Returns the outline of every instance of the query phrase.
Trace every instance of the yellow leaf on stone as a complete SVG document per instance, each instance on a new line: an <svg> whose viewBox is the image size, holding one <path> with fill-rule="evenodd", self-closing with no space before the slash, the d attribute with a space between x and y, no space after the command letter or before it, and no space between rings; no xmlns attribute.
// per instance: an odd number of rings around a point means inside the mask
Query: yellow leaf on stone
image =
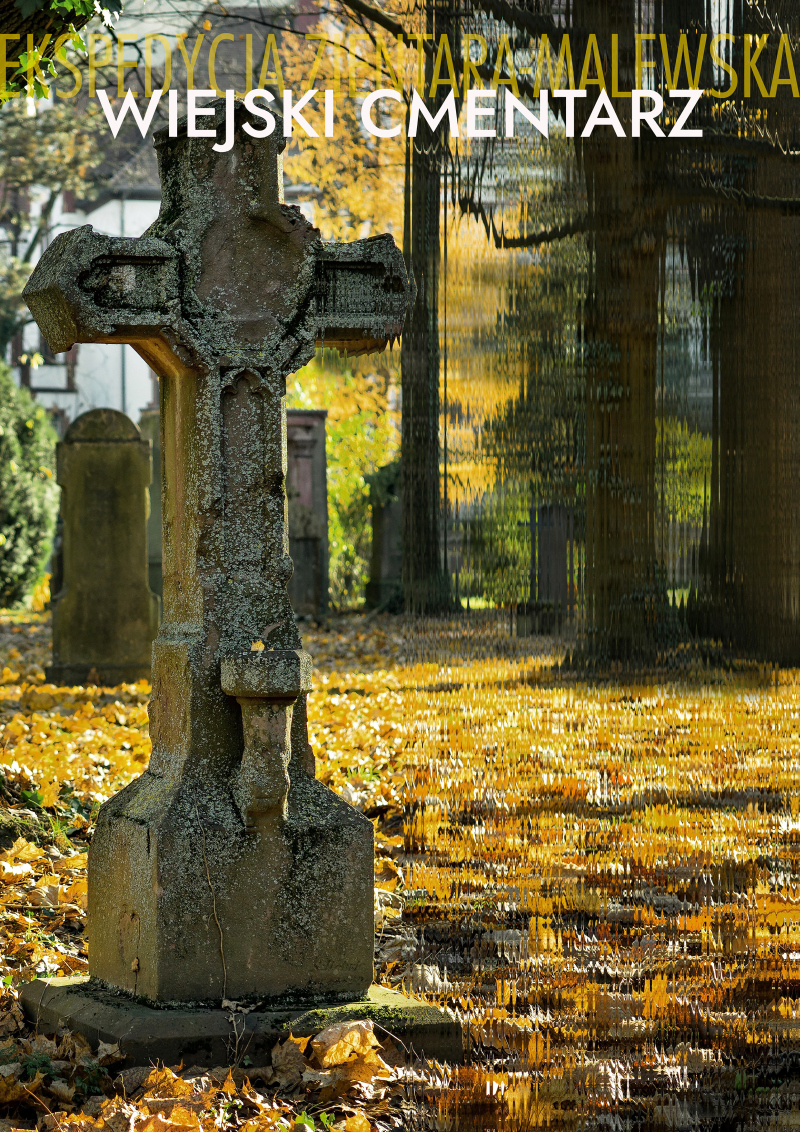
<svg viewBox="0 0 800 1132"><path fill-rule="evenodd" d="M367 1053L380 1045L374 1035L372 1022L368 1020L338 1023L321 1032L312 1042L313 1049L319 1063L324 1068L345 1064L349 1060Z"/></svg>

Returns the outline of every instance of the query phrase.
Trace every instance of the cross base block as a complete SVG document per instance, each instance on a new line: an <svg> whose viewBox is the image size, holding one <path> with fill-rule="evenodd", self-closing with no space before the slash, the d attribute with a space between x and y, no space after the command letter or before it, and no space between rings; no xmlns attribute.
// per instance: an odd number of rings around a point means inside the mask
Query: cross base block
<svg viewBox="0 0 800 1132"><path fill-rule="evenodd" d="M255 1066L267 1064L274 1045L292 1035L302 1037L315 1034L331 1025L348 1020L372 1020L379 1041L391 1035L417 1054L440 1061L461 1062L463 1055L461 1026L453 1015L434 1006L373 984L363 1000L344 1004L262 1010L236 1015L232 1024L230 1011L211 1007L154 1007L112 990L84 976L38 979L23 986L20 998L27 1019L43 1032L55 1032L60 1026L82 1034L96 1050L98 1042L118 1043L125 1057L119 1069L159 1062L170 1065L228 1066L245 1057Z"/></svg>

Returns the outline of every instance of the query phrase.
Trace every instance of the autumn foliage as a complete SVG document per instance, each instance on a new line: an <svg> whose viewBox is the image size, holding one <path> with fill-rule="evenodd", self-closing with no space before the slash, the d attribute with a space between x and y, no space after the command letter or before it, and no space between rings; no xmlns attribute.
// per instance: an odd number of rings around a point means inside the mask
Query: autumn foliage
<svg viewBox="0 0 800 1132"><path fill-rule="evenodd" d="M523 1127L568 1128L576 1105L613 1105L622 1112L644 1106L658 1125L673 1095L690 1096L700 1114L725 1111L742 1095L743 1073L767 1098L777 1095L770 1057L792 1040L800 938L793 874L798 816L797 673L743 665L727 670L687 666L680 683L664 678L590 685L569 672L553 639L509 637L507 619L490 611L446 620L351 616L304 639L317 664L308 720L320 778L375 821L376 976L380 982L450 1008L463 1023L469 1063L460 1067L412 1060L399 1044L363 1025L279 1044L267 1065L114 1069L114 1049L88 1050L74 1034L37 1035L22 1021L14 990L25 978L85 971L86 850L96 806L147 764L146 686L58 689L43 683L49 629L44 615L3 615L0 904L3 995L0 1008L0 1076L11 1124L170 1132L175 1127L268 1129L331 1124L348 1132L384 1132L423 1112L460 1127L491 1128L513 1117Z"/></svg>

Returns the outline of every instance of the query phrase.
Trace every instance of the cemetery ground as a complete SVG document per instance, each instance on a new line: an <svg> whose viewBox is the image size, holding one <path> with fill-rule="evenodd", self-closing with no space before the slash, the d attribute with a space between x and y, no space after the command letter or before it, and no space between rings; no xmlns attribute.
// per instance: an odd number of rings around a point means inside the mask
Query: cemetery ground
<svg viewBox="0 0 800 1132"><path fill-rule="evenodd" d="M394 1125L407 1083L402 1051L384 1034L380 1045L369 1023L344 1024L309 1039L291 1039L273 1053L271 1067L252 1065L244 1049L232 1065L210 1070L190 1067L136 1068L118 1073L119 1051L101 1049L97 1058L79 1034L42 1035L24 1022L16 993L19 984L38 976L81 974L88 970L85 936L88 845L99 806L146 767L150 752L147 709L151 687L146 681L114 687L57 687L44 681L51 653L49 613L0 613L0 705L2 736L0 763L0 1128L78 1126L162 1130L187 1126L272 1128L331 1126L358 1132ZM403 644L389 617L381 617L362 630L360 617L338 631L309 635L318 660L320 689L336 684L327 697L331 710L316 713L312 727L313 742L327 742L329 757L319 776L370 814L382 814L393 832L376 832L378 921L397 918L401 900L393 894L403 873L393 860L403 848L401 798L395 773L399 722L395 711L374 719L367 698L357 693L358 713L347 704L350 677L338 677L339 666L371 671L369 682L378 689L383 669L395 667Z"/></svg>
<svg viewBox="0 0 800 1132"><path fill-rule="evenodd" d="M119 1072L116 1048L90 1049L78 1035L37 1033L22 1017L15 988L34 977L85 973L86 853L98 807L148 764L147 684L58 688L44 683L50 644L49 614L1 613L0 621L0 1132L15 1128L169 1132L180 1128L325 1129L384 1132L407 1124L422 1103L457 1125L492 1128L514 1113L526 1127L559 1127L590 1095L618 1106L645 1085L657 1126L669 1124L670 1080L701 1083L699 1104L735 1104L742 1078L738 1058L713 1052L791 1036L798 991L797 849L800 694L795 673L744 665L734 672L688 667L683 679L591 686L559 670L547 640L513 640L488 614L422 625L391 616L349 616L302 635L316 666L308 722L319 777L375 822L376 981L450 1007L463 1021L468 1058L462 1067L410 1060L388 1035L354 1024L276 1046L269 1066L255 1065L232 1045L230 1066L143 1066ZM680 1036L703 1015L714 1023L685 1041ZM625 1063L613 1046L638 1034ZM607 980L596 973L604 961L615 974Z"/></svg>

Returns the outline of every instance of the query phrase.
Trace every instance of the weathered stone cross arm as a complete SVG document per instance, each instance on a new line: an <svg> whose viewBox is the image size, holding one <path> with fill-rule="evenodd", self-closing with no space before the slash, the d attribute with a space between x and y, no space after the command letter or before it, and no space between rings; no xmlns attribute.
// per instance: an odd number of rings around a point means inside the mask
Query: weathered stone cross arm
<svg viewBox="0 0 800 1132"><path fill-rule="evenodd" d="M225 307L223 291L209 311L193 312L181 300L180 287L182 262L179 250L151 233L136 239L103 236L88 225L59 235L39 262L24 291L25 300L54 353L68 350L75 343L130 343L158 373L168 376L186 375L220 361L273 367L280 360L299 369L315 346L327 346L355 355L378 352L401 334L409 291L404 261L391 236L382 235L346 244L324 244L296 207L280 205L280 235L288 228L296 245L302 239L311 245L297 249L294 264L281 257L280 269L297 268L297 280L285 280L296 302L290 309L283 294L276 306L268 304L273 256L265 254L258 278L259 263L244 266L257 293L250 293L246 305L253 305L260 290L265 300L263 311L248 311L248 319ZM226 335L247 320L246 340ZM257 222L265 238L275 235L264 220ZM235 291L244 291L243 281Z"/></svg>
<svg viewBox="0 0 800 1132"><path fill-rule="evenodd" d="M365 992L372 975L372 824L314 779L304 711L312 666L302 647L286 589L293 567L287 551L285 378L310 360L318 342L356 353L376 351L400 334L410 296L404 261L389 235L345 245L326 245L298 209L283 202L280 134L254 140L243 126L261 127L237 104L234 148L216 153L210 138L156 135L163 201L157 222L139 239L110 238L83 227L58 237L39 260L23 295L54 352L78 342L129 342L161 377L164 618L153 650L152 757L148 771L103 807L91 848L89 874L90 974L118 988L159 1001L215 1001L243 997L347 998Z"/></svg>

